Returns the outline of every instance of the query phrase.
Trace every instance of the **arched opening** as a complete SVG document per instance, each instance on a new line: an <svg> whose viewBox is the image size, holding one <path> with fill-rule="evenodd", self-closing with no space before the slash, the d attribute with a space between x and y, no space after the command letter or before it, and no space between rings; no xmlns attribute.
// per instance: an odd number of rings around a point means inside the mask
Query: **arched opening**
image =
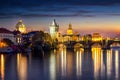
<svg viewBox="0 0 120 80"><path fill-rule="evenodd" d="M74 51L77 51L84 48L83 44L77 43L74 45Z"/></svg>
<svg viewBox="0 0 120 80"><path fill-rule="evenodd" d="M66 49L66 45L63 44L59 44L55 47L60 50Z"/></svg>
<svg viewBox="0 0 120 80"><path fill-rule="evenodd" d="M77 48L84 48L83 44L77 43L74 45L74 49Z"/></svg>
<svg viewBox="0 0 120 80"><path fill-rule="evenodd" d="M94 43L94 45L93 43L91 47L94 48L102 48L102 45L98 43Z"/></svg>
<svg viewBox="0 0 120 80"><path fill-rule="evenodd" d="M112 49L120 49L120 43L116 42L115 42L111 44L110 47Z"/></svg>
<svg viewBox="0 0 120 80"><path fill-rule="evenodd" d="M8 47L14 44L10 39L6 38L5 38L1 40L0 43L0 48L7 47Z"/></svg>

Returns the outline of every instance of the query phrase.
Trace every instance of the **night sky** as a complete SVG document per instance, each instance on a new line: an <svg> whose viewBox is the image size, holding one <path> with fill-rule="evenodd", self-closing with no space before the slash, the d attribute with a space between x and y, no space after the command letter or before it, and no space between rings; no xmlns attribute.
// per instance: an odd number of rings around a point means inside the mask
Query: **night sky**
<svg viewBox="0 0 120 80"><path fill-rule="evenodd" d="M49 30L49 26L53 19L56 19L56 22L59 24L60 28L60 32L66 33L64 32L68 29L68 24L71 23L75 32L82 33L90 33L97 32L111 34L112 32L116 33L120 32L120 0L0 0L0 27L5 27L11 30L15 29L15 26L19 19L22 19L27 28L33 30L43 30L47 31Z"/></svg>

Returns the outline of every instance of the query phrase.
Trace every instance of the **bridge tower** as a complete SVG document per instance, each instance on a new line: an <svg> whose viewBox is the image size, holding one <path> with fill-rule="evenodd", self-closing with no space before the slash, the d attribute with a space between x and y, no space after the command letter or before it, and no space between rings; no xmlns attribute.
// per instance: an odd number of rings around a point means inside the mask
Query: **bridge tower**
<svg viewBox="0 0 120 80"><path fill-rule="evenodd" d="M56 23L55 18L52 23L52 25L51 23L49 27L50 33L50 34L53 40L54 40L58 37L59 33L58 34L59 30L59 25Z"/></svg>

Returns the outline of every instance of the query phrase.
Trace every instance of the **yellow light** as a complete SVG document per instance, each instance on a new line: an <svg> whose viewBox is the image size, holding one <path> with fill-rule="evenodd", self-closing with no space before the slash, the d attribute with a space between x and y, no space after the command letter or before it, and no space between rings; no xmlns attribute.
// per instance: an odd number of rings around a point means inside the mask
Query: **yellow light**
<svg viewBox="0 0 120 80"><path fill-rule="evenodd" d="M69 35L72 35L73 33L73 31L71 30L67 30L67 34Z"/></svg>
<svg viewBox="0 0 120 80"><path fill-rule="evenodd" d="M116 80L119 76L119 51L117 49L115 52L115 74Z"/></svg>
<svg viewBox="0 0 120 80"><path fill-rule="evenodd" d="M66 70L67 68L66 64L67 65L66 55L66 51L67 50L63 51L60 53L61 57L61 64L62 72L62 76L66 76L66 74L67 70Z"/></svg>
<svg viewBox="0 0 120 80"><path fill-rule="evenodd" d="M79 51L77 51L76 54L76 72L77 76L81 76L82 74L82 60L83 54L82 56L83 51L81 50Z"/></svg>
<svg viewBox="0 0 120 80"><path fill-rule="evenodd" d="M20 27L19 30L21 33L26 33L26 28L22 27Z"/></svg>
<svg viewBox="0 0 120 80"><path fill-rule="evenodd" d="M7 47L8 46L5 42L1 42L0 40L0 48Z"/></svg>
<svg viewBox="0 0 120 80"><path fill-rule="evenodd" d="M51 80L57 80L55 79L56 73L56 65L55 54L51 54L50 57L49 67L50 65L49 69L50 67L50 76Z"/></svg>
<svg viewBox="0 0 120 80"><path fill-rule="evenodd" d="M101 48L99 48L93 47L92 50L92 58L94 62L94 75L95 79L97 79L99 74L99 71L101 67Z"/></svg>
<svg viewBox="0 0 120 80"><path fill-rule="evenodd" d="M1 69L1 76L2 80L4 80L4 72L5 74L4 65L5 61L4 60L4 56L5 55L1 54L1 67L0 65Z"/></svg>
<svg viewBox="0 0 120 80"><path fill-rule="evenodd" d="M109 79L111 75L112 65L112 52L109 50L107 50L107 76Z"/></svg>
<svg viewBox="0 0 120 80"><path fill-rule="evenodd" d="M27 72L27 58L23 56L20 55L22 54L17 54L17 67L18 75L20 80L26 80Z"/></svg>

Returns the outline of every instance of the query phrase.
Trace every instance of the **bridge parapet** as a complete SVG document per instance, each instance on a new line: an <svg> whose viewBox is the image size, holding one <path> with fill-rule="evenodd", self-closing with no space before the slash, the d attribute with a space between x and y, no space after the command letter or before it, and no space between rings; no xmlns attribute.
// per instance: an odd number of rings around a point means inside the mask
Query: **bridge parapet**
<svg viewBox="0 0 120 80"><path fill-rule="evenodd" d="M114 43L120 43L120 40L104 40L100 41L87 41L89 42L83 41L69 41L59 42L56 44L63 44L67 46L65 47L74 48L75 45L79 43L79 44L83 45L83 48L91 48L92 46L92 45L96 44L101 45L101 48L105 49L110 48L110 45Z"/></svg>

